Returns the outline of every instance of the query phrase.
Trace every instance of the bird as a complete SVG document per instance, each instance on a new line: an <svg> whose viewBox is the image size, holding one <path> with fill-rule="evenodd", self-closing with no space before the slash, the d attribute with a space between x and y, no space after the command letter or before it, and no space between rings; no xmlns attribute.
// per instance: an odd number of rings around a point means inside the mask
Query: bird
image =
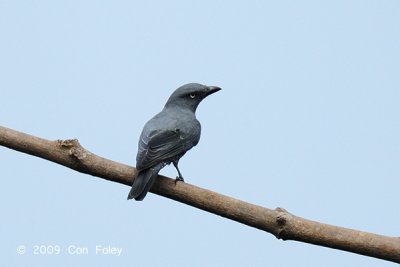
<svg viewBox="0 0 400 267"><path fill-rule="evenodd" d="M138 150L136 158L136 171L132 186L127 199L135 199L137 202L143 200L155 181L160 170L167 165L173 163L178 173L175 182L179 181L184 182L184 179L179 169L178 164L180 159L188 150L197 145L200 139L201 131L201 124L197 119L195 113L200 102L208 96L222 89L216 86L208 86L197 83L188 83L176 89L170 96L161 112L158 113L145 124L140 136L138 144Z"/></svg>

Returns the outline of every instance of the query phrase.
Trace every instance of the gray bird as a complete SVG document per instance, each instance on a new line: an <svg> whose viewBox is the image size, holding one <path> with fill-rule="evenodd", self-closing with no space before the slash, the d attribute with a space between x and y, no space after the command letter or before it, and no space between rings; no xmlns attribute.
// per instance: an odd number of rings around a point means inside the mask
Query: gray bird
<svg viewBox="0 0 400 267"><path fill-rule="evenodd" d="M162 111L156 115L146 123L142 131L138 145L138 151L136 159L136 166L137 172L134 178L133 184L127 199L143 200L155 181L159 172L163 167L172 162L178 173L177 181L184 181L178 166L179 159L189 150L199 142L201 131L201 127L200 122L196 119L195 112L200 102L209 95L222 89L214 86L207 86L195 83L190 83L180 87L173 92Z"/></svg>

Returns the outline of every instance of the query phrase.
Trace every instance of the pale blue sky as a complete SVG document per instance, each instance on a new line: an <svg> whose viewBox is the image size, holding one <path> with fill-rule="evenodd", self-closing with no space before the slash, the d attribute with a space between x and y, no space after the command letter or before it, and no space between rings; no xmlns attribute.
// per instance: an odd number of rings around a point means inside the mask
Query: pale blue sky
<svg viewBox="0 0 400 267"><path fill-rule="evenodd" d="M197 116L203 125L201 142L180 161L181 170L189 183L269 208L282 207L296 215L326 223L392 236L400 236L399 188L400 184L400 104L400 1L390 1L205 1L193 3L187 1L54 1L0 1L0 125L49 139L78 138L83 146L95 153L113 160L134 165L139 134L145 122L161 109L172 91L183 83L194 82L220 86L223 90L205 100L198 109ZM142 202L126 201L128 187L82 174L46 161L0 147L2 185L0 191L1 223L0 266L321 266L394 266L388 262L344 252L291 241L283 242L266 233L152 194ZM60 255L32 255L34 245L59 245L63 249ZM122 247L121 256L95 255L95 245ZM66 250L71 245L88 247L88 255L69 255ZM160 172L173 178L176 174L174 167L167 167ZM20 255L15 251L19 245L26 245L26 255Z"/></svg>

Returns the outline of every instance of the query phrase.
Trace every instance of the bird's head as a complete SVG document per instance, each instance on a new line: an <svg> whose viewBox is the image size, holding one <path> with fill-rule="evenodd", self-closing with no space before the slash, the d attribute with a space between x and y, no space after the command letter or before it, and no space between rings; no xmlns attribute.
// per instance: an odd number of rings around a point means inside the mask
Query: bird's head
<svg viewBox="0 0 400 267"><path fill-rule="evenodd" d="M187 108L195 112L199 104L203 99L212 94L222 89L215 86L208 86L196 83L190 83L182 86L175 90L166 103L165 107L174 107Z"/></svg>

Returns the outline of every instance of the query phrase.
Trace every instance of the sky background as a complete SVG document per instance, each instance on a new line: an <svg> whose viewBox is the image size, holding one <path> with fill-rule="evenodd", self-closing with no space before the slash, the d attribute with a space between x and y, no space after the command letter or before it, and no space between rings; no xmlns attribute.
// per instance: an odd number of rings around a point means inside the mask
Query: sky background
<svg viewBox="0 0 400 267"><path fill-rule="evenodd" d="M101 156L130 165L135 165L138 138L145 122L162 109L171 92L184 83L193 82L219 86L224 89L208 98L198 107L197 116L202 124L202 135L199 145L186 154L180 162L180 168L188 183L269 208L282 207L299 216L326 223L391 236L400 236L399 190L400 186L400 75L400 1L394 1L187 1L0 1L0 125L51 140L77 138L85 148ZM393 266L393 263L345 252L292 241L284 242L269 234L150 193L143 202L126 201L129 187L82 174L38 158L0 147L1 170L0 207L2 213L0 227L0 266L335 266ZM61 246L60 255L34 255L34 246ZM120 256L94 254L96 245L123 248ZM87 255L69 255L67 249L70 245L89 248ZM176 170L171 165L160 172L174 178ZM17 254L17 247L24 245L26 250L24 255Z"/></svg>

